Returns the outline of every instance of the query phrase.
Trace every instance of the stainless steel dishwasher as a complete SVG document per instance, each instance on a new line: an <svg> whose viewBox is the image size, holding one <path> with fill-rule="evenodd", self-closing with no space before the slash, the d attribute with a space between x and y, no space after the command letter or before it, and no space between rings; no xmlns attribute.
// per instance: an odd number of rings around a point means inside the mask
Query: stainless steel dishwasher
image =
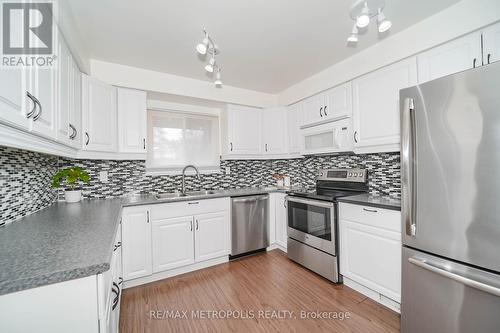
<svg viewBox="0 0 500 333"><path fill-rule="evenodd" d="M231 224L231 258L242 256L265 248L269 245L268 228L268 201L269 196L266 194L264 195L258 195L234 197L231 198L232 217Z"/></svg>

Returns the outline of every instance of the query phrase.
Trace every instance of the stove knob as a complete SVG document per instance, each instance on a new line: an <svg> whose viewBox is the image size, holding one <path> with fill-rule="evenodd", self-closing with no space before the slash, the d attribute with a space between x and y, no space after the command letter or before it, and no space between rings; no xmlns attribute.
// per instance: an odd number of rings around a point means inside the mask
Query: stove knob
<svg viewBox="0 0 500 333"><path fill-rule="evenodd" d="M349 172L348 175L350 177L352 177L353 173L352 175L352 172Z"/></svg>

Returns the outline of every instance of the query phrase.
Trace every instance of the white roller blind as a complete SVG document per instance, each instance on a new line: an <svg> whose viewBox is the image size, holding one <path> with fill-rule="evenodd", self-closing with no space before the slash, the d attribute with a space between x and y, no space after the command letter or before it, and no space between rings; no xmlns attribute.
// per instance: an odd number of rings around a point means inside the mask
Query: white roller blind
<svg viewBox="0 0 500 333"><path fill-rule="evenodd" d="M148 171L157 172L174 173L189 164L193 164L201 170L219 170L219 120L217 116L210 116L176 112L158 111L148 110L148 150L146 164Z"/></svg>

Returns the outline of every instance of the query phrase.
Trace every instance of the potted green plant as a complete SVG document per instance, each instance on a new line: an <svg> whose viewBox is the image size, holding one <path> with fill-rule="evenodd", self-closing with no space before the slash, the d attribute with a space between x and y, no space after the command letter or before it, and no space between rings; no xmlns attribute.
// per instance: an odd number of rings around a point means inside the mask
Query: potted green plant
<svg viewBox="0 0 500 333"><path fill-rule="evenodd" d="M90 178L87 172L78 167L73 167L60 170L52 177L52 188L59 188L61 185L61 181L64 181L66 186L65 191L65 198L66 202L71 203L80 201L82 196L81 193L81 189L79 186L80 183L88 183Z"/></svg>

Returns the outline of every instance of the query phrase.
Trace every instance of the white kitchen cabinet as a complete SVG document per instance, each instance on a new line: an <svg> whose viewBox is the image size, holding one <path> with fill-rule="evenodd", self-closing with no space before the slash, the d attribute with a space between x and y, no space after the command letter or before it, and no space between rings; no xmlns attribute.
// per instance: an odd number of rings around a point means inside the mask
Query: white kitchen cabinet
<svg viewBox="0 0 500 333"><path fill-rule="evenodd" d="M354 144L355 152L364 153L392 151L399 151L400 133L400 117L399 90L417 84L417 67L415 57L411 57L363 76L353 81L352 85L353 89L353 104Z"/></svg>
<svg viewBox="0 0 500 333"><path fill-rule="evenodd" d="M27 90L38 102L35 113L30 119L30 130L34 133L47 138L54 140L56 139L56 127L57 105L57 81L58 69L56 64L55 66L47 68L33 68L26 71L27 79ZM32 108L32 101L26 100L26 109Z"/></svg>
<svg viewBox="0 0 500 333"><path fill-rule="evenodd" d="M287 119L286 108L281 107L279 108L270 108L262 111L262 137L263 145L262 150L265 155L287 155Z"/></svg>
<svg viewBox="0 0 500 333"><path fill-rule="evenodd" d="M418 68L418 82L423 83L434 79L482 65L481 44L481 32L475 32L433 48L420 54L417 56Z"/></svg>
<svg viewBox="0 0 500 333"><path fill-rule="evenodd" d="M287 120L288 150L289 155L299 155L301 150L300 139L300 116L302 112L302 103L297 103L288 107L287 114Z"/></svg>
<svg viewBox="0 0 500 333"><path fill-rule="evenodd" d="M29 130L30 121L25 114L33 109L34 105L30 99L26 95L26 85L25 74L22 69L14 68L0 68L0 121L11 126L26 130ZM30 101L31 105L26 105L26 101Z"/></svg>
<svg viewBox="0 0 500 333"><path fill-rule="evenodd" d="M500 60L500 23L498 23L487 27L482 31L483 39L483 64L489 64Z"/></svg>
<svg viewBox="0 0 500 333"><path fill-rule="evenodd" d="M287 210L286 193L275 193L275 217L276 239L276 243L280 246L285 249L287 248Z"/></svg>
<svg viewBox="0 0 500 333"><path fill-rule="evenodd" d="M117 119L116 96L116 88L89 76L83 74L82 83L82 109L83 149L91 151L117 152Z"/></svg>
<svg viewBox="0 0 500 333"><path fill-rule="evenodd" d="M376 293L367 292L367 295L378 301L383 301L386 297L400 304L401 296L401 216L399 211L390 210L359 205L340 203L339 208L340 244L340 272L349 282L352 281Z"/></svg>
<svg viewBox="0 0 500 333"><path fill-rule="evenodd" d="M150 212L148 206L138 206L136 207L124 207L122 214L122 245L123 267L123 276L124 280L134 279L152 274L152 255L151 232Z"/></svg>
<svg viewBox="0 0 500 333"><path fill-rule="evenodd" d="M177 217L152 221L152 250L153 272L154 273L187 265L194 263L194 220L193 216L186 216L182 217Z"/></svg>
<svg viewBox="0 0 500 333"><path fill-rule="evenodd" d="M222 113L223 135L225 142L223 146L224 155L229 157L234 156L259 156L262 152L262 110L257 108L234 105L228 105Z"/></svg>
<svg viewBox="0 0 500 333"><path fill-rule="evenodd" d="M352 115L352 86L350 81L346 83L335 87L325 92L325 104L323 110L324 118L328 120L335 121L333 120L343 119Z"/></svg>
<svg viewBox="0 0 500 333"><path fill-rule="evenodd" d="M118 125L118 144L119 152L130 153L146 153L147 120L147 101L146 92L142 91L122 88L117 88Z"/></svg>
<svg viewBox="0 0 500 333"><path fill-rule="evenodd" d="M70 109L69 120L70 128L76 132L70 133L71 137L70 144L73 148L80 149L82 146L82 140L83 136L82 129L82 108L81 103L82 101L81 96L82 90L81 77L81 73L74 59L72 59L72 73L73 71L72 80L73 81L72 88L72 108Z"/></svg>
<svg viewBox="0 0 500 333"><path fill-rule="evenodd" d="M64 40L60 36L59 40L58 51L58 95L57 128L57 140L64 144L70 144L70 137L73 133L69 125L70 123L69 118L73 108L74 108L73 99L73 91L74 87L73 74L74 76L73 67L73 62L71 54Z"/></svg>
<svg viewBox="0 0 500 333"><path fill-rule="evenodd" d="M230 240L229 229L229 219L227 211L202 214L194 216L195 226L195 261L198 262L207 260L227 255L229 255L230 251L229 238Z"/></svg>
<svg viewBox="0 0 500 333"><path fill-rule="evenodd" d="M325 97L323 93L315 95L308 98L303 101L303 107L301 121L301 126L307 126L315 124L320 123L325 120L323 110L325 103Z"/></svg>

